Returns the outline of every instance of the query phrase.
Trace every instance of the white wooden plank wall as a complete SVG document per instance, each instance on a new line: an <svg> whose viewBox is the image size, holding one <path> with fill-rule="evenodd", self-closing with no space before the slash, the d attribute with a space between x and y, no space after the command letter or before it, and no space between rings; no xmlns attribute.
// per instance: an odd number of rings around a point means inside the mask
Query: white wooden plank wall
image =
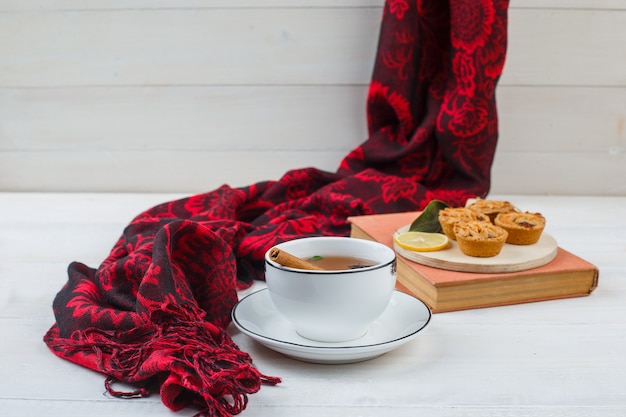
<svg viewBox="0 0 626 417"><path fill-rule="evenodd" d="M237 187L262 180L276 179L289 169L313 166L332 171L347 152L366 139L365 99L376 48L383 0L121 0L104 2L89 0L0 0L0 191L180 192L189 193L208 191L224 183ZM493 192L511 194L559 194L626 195L626 2L622 0L512 0L510 9L509 54L498 92L501 135L493 171Z"/></svg>

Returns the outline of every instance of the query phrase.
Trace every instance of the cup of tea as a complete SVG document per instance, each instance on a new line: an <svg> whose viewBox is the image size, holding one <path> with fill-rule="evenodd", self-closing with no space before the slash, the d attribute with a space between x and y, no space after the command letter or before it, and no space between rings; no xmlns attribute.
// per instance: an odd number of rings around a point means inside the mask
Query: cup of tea
<svg viewBox="0 0 626 417"><path fill-rule="evenodd" d="M385 245L373 241L344 237L307 237L281 243L265 253L265 277L270 297L276 308L294 327L297 333L308 339L324 342L342 342L357 339L365 335L369 327L387 308L391 300L396 282L396 256L394 251ZM276 256L277 253L290 255L296 262L285 262ZM298 259L307 265L302 266Z"/></svg>

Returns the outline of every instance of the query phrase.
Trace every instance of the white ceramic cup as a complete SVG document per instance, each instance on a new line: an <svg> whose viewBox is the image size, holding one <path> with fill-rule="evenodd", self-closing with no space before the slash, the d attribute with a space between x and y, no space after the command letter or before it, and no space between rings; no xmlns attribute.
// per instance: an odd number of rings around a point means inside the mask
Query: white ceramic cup
<svg viewBox="0 0 626 417"><path fill-rule="evenodd" d="M307 237L282 243L276 247L304 260L314 256L351 256L373 261L375 265L363 268L331 271L307 270L296 269L283 266L270 259L268 251L265 255L265 274L270 297L276 308L287 320L291 322L298 333L305 338L325 342L340 342L357 339L366 334L369 327L388 307L396 284L396 259L395 252L385 245L367 240L343 237Z"/></svg>

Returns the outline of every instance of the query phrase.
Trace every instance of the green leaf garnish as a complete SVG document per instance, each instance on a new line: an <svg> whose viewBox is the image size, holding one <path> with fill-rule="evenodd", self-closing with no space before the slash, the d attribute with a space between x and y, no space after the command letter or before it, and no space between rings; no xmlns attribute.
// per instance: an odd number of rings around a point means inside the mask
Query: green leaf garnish
<svg viewBox="0 0 626 417"><path fill-rule="evenodd" d="M439 200L432 200L418 217L411 224L408 231L414 231L432 233L441 233L442 229L438 219L439 211L450 206L446 203Z"/></svg>

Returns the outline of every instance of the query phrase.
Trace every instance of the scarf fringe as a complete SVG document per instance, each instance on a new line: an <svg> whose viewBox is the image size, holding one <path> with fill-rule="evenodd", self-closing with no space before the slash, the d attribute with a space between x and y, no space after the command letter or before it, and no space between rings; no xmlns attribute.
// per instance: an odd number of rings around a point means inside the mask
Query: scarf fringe
<svg viewBox="0 0 626 417"><path fill-rule="evenodd" d="M106 374L105 387L108 393L117 398L141 398L150 394L147 387L158 382L163 403L170 409L177 411L193 404L201 409L197 417L228 417L241 413L247 406L249 394L258 392L262 385L275 385L281 382L280 378L262 374L253 365L250 355L240 350L226 331L204 320L204 314L189 306L168 305L150 315L151 320L141 327L125 331L107 331L93 328L75 333L62 349L69 360L73 355L91 351L97 361L92 368ZM111 385L117 381L139 386L137 390L127 392L114 390Z"/></svg>

